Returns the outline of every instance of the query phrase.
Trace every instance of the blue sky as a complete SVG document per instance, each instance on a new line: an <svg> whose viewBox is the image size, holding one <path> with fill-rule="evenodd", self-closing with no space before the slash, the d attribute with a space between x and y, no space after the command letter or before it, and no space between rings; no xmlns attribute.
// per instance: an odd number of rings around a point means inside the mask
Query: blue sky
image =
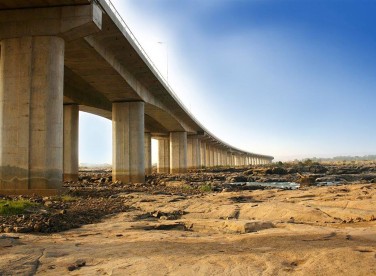
<svg viewBox="0 0 376 276"><path fill-rule="evenodd" d="M376 77L376 1L348 0L327 0L323 1L297 0L179 0L112 0L120 13L159 69L167 77L167 66L169 82L182 101L204 126L223 140L241 149L275 156L277 160L284 160L308 157L376 154L376 129L373 125L376 117ZM98 145L93 148L83 146L88 142L80 136L80 162L111 162L111 135L110 130L108 136L98 133L96 141ZM80 120L92 125L93 118L86 116ZM109 120L103 120L103 124L111 127ZM92 131L91 127L82 127L87 132Z"/></svg>

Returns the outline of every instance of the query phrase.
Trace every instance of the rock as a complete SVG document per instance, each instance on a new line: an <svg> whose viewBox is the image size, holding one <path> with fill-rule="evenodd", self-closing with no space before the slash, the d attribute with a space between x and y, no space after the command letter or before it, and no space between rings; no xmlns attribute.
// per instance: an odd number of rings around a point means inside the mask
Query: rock
<svg viewBox="0 0 376 276"><path fill-rule="evenodd" d="M287 174L287 170L283 168L279 167L274 167L273 169L272 167L271 174L274 174L283 175Z"/></svg>
<svg viewBox="0 0 376 276"><path fill-rule="evenodd" d="M185 183L185 181L167 181L169 182L165 182L166 187L182 187L188 184Z"/></svg>
<svg viewBox="0 0 376 276"><path fill-rule="evenodd" d="M255 182L255 179L252 177L248 176L247 178L247 182Z"/></svg>
<svg viewBox="0 0 376 276"><path fill-rule="evenodd" d="M319 164L315 165L310 166L308 170L310 171L308 172L315 173L325 173L329 170L327 168Z"/></svg>
<svg viewBox="0 0 376 276"><path fill-rule="evenodd" d="M31 229L27 227L22 227L16 226L15 228L14 226L14 231L17 233L26 233L31 232Z"/></svg>
<svg viewBox="0 0 376 276"><path fill-rule="evenodd" d="M249 233L251 232L255 232L275 227L273 223L268 221L254 220L237 220L233 219L225 220L200 220L199 219L192 221L187 221L186 223L187 229L200 232L218 233L241 234Z"/></svg>
<svg viewBox="0 0 376 276"><path fill-rule="evenodd" d="M70 271L73 271L78 269L86 265L86 261L84 260L80 260L82 259L78 260L73 264L70 265L66 268Z"/></svg>
<svg viewBox="0 0 376 276"><path fill-rule="evenodd" d="M247 170L243 172L243 174L249 176L247 175L252 175L253 174L253 170L251 169L249 170Z"/></svg>
<svg viewBox="0 0 376 276"><path fill-rule="evenodd" d="M45 201L44 206L48 207L48 208L53 206L53 202L51 201Z"/></svg>
<svg viewBox="0 0 376 276"><path fill-rule="evenodd" d="M292 167L294 168L288 168L287 171L288 174L294 174L298 172L296 168Z"/></svg>
<svg viewBox="0 0 376 276"><path fill-rule="evenodd" d="M41 223L37 223L33 226L33 230L36 232L41 232L39 231L43 228L42 227Z"/></svg>
<svg viewBox="0 0 376 276"><path fill-rule="evenodd" d="M64 209L60 211L59 214L66 214L68 212Z"/></svg>
<svg viewBox="0 0 376 276"><path fill-rule="evenodd" d="M6 233L11 233L13 230L13 226L8 226L10 227L4 227L3 231Z"/></svg>
<svg viewBox="0 0 376 276"><path fill-rule="evenodd" d="M314 185L316 180L317 176L313 175L299 175L300 177L300 179L296 182L300 183L301 187L307 186L311 186Z"/></svg>
<svg viewBox="0 0 376 276"><path fill-rule="evenodd" d="M231 176L227 178L226 177L226 182L232 183L239 182L247 182L247 178L248 179L246 176L242 175L238 175L234 176Z"/></svg>

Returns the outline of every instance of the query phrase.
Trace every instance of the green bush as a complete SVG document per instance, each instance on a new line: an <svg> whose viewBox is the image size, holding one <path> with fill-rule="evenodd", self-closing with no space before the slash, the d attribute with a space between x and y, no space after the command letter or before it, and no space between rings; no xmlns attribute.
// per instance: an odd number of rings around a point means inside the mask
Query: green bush
<svg viewBox="0 0 376 276"><path fill-rule="evenodd" d="M212 188L210 184L206 184L201 186L199 187L201 188L199 188L201 192L211 192L212 190Z"/></svg>
<svg viewBox="0 0 376 276"><path fill-rule="evenodd" d="M5 215L5 216L21 214L25 213L26 209L38 205L35 203L33 203L27 200L19 200L15 201L7 200L0 200L0 215Z"/></svg>

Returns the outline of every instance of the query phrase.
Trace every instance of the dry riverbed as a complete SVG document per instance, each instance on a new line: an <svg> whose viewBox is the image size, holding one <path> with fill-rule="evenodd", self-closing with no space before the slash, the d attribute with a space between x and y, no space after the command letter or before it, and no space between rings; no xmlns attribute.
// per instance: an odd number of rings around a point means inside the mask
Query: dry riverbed
<svg viewBox="0 0 376 276"><path fill-rule="evenodd" d="M283 275L287 274L310 275L376 275L376 183L364 183L325 187L308 187L295 190L267 189L245 190L218 185L215 175L221 179L223 173L210 175L213 191L207 189L206 180L201 178L188 184L186 180L176 177L168 181L163 177L149 179L148 185L122 185L99 175L95 181L90 180L67 184L68 196L60 198L31 198L37 205L32 207L27 214L2 218L0 240L0 275L31 275L35 274L60 275L70 274L75 275ZM16 231L16 227L25 227L20 231Z"/></svg>

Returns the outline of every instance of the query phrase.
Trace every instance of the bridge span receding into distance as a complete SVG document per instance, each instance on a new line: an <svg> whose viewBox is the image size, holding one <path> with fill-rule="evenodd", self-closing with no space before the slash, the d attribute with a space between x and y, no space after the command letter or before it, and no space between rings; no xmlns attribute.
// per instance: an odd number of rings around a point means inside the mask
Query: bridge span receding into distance
<svg viewBox="0 0 376 276"><path fill-rule="evenodd" d="M222 141L202 126L182 104L144 51L109 0L0 0L0 190L0 194L55 194L62 186L62 180L75 181L78 176L78 145L79 111L89 112L112 120L113 181L134 182L145 182L145 174L150 174L152 169L151 154L151 138L158 139L158 172L173 173L183 173L190 169L219 166L241 166L270 163L274 157L240 150Z"/></svg>

